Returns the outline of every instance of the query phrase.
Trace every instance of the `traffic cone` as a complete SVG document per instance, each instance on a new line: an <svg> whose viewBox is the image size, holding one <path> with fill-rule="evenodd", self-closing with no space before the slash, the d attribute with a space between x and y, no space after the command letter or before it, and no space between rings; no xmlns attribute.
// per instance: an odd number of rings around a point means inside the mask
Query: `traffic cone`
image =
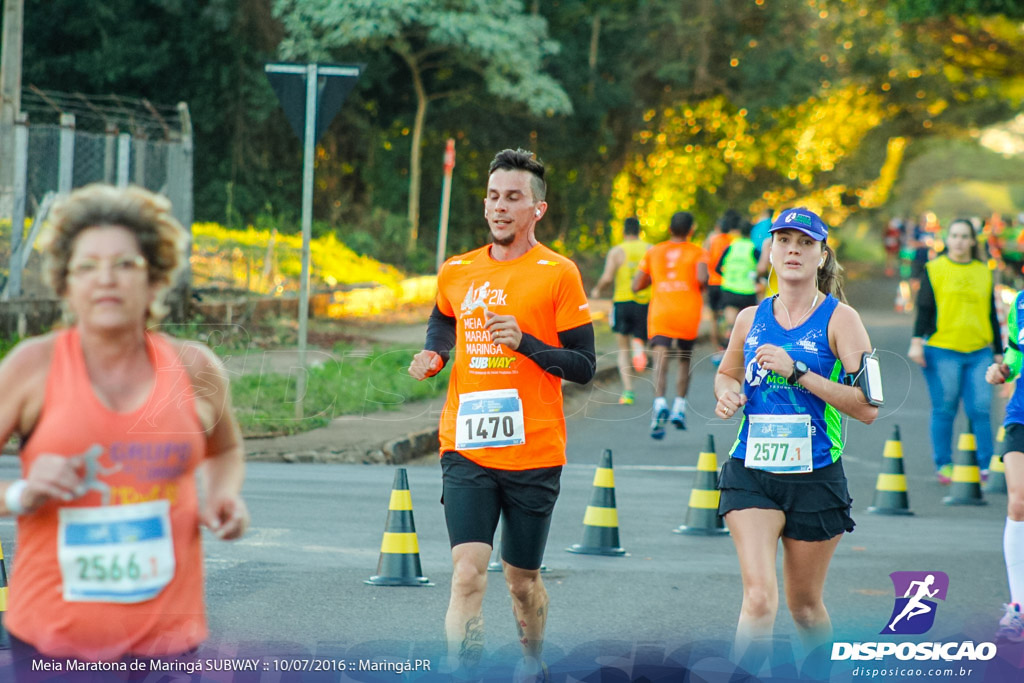
<svg viewBox="0 0 1024 683"><path fill-rule="evenodd" d="M8 588L8 583L2 545L0 542L0 649L10 649L10 642L7 631L3 624L3 618L5 614L7 606Z"/></svg>
<svg viewBox="0 0 1024 683"><path fill-rule="evenodd" d="M618 521L614 488L614 475L612 467L612 451L607 449L603 453L601 466L595 471L594 488L591 501L586 510L584 520L584 534L582 543L571 546L567 551L574 553L613 556L622 556L627 553L619 544Z"/></svg>
<svg viewBox="0 0 1024 683"><path fill-rule="evenodd" d="M414 522L411 497L405 468L399 468L396 472L391 494L385 531L383 535L377 573L363 583L379 586L418 586L433 585L422 573Z"/></svg>
<svg viewBox="0 0 1024 683"><path fill-rule="evenodd" d="M713 535L728 534L722 518L718 513L720 493L717 487L717 461L713 436L709 434L705 451L700 453L697 466L697 472L690 495L687 513L684 524L674 529L674 533L689 535Z"/></svg>
<svg viewBox="0 0 1024 683"><path fill-rule="evenodd" d="M960 434L958 444L958 449L954 456L952 482L949 495L942 499L945 505L984 505L988 502L983 500L980 482L980 472L977 462L975 437L969 423L968 430Z"/></svg>
<svg viewBox="0 0 1024 683"><path fill-rule="evenodd" d="M877 478L875 496L872 505L866 509L869 513L889 515L914 515L909 509L906 478L903 463L902 445L899 426L895 425L892 438L886 442L884 447L882 469Z"/></svg>
<svg viewBox="0 0 1024 683"><path fill-rule="evenodd" d="M988 474L988 479L983 488L983 493L1007 494L1007 486L1005 476L1005 467L1002 454L993 454L990 462ZM997 436L997 446L996 450L1001 453L1005 435L1005 426L1000 426Z"/></svg>

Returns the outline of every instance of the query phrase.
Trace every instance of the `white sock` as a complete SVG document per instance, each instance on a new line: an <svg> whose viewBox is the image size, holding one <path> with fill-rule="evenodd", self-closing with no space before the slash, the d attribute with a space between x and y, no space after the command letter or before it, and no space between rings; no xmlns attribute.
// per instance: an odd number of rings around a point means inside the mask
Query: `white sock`
<svg viewBox="0 0 1024 683"><path fill-rule="evenodd" d="M1004 532L1004 554L1011 597L1011 601L1020 604L1024 599L1024 521L1016 521L1007 517Z"/></svg>
<svg viewBox="0 0 1024 683"><path fill-rule="evenodd" d="M653 408L655 412L661 409L667 409L668 405L666 400L663 396L661 397L655 397L654 402Z"/></svg>
<svg viewBox="0 0 1024 683"><path fill-rule="evenodd" d="M673 403L672 412L677 413L685 413L687 405L686 403L686 399L681 397L676 397Z"/></svg>

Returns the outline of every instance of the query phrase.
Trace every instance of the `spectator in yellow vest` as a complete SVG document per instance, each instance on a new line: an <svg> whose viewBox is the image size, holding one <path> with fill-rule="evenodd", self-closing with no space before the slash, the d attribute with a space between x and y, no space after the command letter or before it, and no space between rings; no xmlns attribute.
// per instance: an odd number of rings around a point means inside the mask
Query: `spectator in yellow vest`
<svg viewBox="0 0 1024 683"><path fill-rule="evenodd" d="M974 225L967 219L958 219L949 225L945 252L928 263L921 271L921 282L917 298L917 314L908 357L922 367L932 403L930 434L937 477L942 484L951 484L952 471L951 449L954 423L961 400L976 437L978 463L985 477L993 449L990 415L992 392L985 378L986 370L993 361L1002 363L1001 335L994 299L992 274L982 259Z"/></svg>

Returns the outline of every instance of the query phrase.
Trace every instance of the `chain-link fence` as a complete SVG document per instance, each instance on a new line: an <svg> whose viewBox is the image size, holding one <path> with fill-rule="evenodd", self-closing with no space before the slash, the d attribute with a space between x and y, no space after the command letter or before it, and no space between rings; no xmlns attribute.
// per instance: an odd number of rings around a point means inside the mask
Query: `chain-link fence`
<svg viewBox="0 0 1024 683"><path fill-rule="evenodd" d="M21 115L13 127L0 128L0 139L11 140L12 158L0 160L10 170L0 178L11 177L10 183L0 186L0 298L7 300L42 294L29 284L37 281L38 257L33 258L32 252L40 221L56 197L93 182L105 182L121 186L133 183L169 197L176 217L187 229L192 223L192 133L187 106L183 103L174 108L159 108L146 101L112 97L93 98L32 90L23 94Z"/></svg>

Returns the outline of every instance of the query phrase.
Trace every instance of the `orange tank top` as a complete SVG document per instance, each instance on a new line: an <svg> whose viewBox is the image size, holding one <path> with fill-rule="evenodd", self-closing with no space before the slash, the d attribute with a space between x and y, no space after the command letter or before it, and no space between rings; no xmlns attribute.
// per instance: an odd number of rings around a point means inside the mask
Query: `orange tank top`
<svg viewBox="0 0 1024 683"><path fill-rule="evenodd" d="M90 384L77 327L56 335L43 406L35 428L20 451L24 477L40 454L85 455L85 495L67 503L52 502L17 520L17 542L4 625L16 636L48 656L98 660L117 659L127 654L151 656L178 654L194 648L208 636L203 597L203 561L194 470L205 456L206 439L196 412L191 381L172 344L159 334L146 333L147 350L155 373L154 385L142 408L126 413L115 412L101 403Z"/></svg>

